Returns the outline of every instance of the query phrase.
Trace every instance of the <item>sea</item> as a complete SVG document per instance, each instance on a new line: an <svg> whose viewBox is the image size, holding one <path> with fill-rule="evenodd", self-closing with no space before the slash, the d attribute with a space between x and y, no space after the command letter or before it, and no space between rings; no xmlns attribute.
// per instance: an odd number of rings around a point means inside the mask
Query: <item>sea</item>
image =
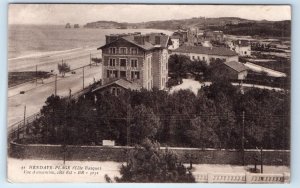
<svg viewBox="0 0 300 188"><path fill-rule="evenodd" d="M73 49L97 47L101 46L105 44L105 35L137 32L146 33L156 32L163 33L170 35L174 32L171 31L154 29L111 29L89 28L76 28L67 29L62 25L9 25L8 40L8 58L11 59L35 56L54 53L60 51L68 51Z"/></svg>

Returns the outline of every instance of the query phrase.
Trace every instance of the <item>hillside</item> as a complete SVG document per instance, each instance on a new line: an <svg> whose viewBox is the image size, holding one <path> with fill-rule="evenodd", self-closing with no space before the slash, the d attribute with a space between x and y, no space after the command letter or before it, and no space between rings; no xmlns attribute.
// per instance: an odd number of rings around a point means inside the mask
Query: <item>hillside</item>
<svg viewBox="0 0 300 188"><path fill-rule="evenodd" d="M287 20L283 21L278 21L274 22L268 21L260 21L244 23L240 23L236 25L228 24L224 27L225 26L215 26L209 27L209 29L216 30L222 30L225 34L238 35L258 36L263 37L290 37L291 35L291 21Z"/></svg>
<svg viewBox="0 0 300 188"><path fill-rule="evenodd" d="M96 22L87 23L87 24L83 26L86 28L101 28L105 29L116 28L128 28L126 27L127 23L120 23L112 21L98 21Z"/></svg>
<svg viewBox="0 0 300 188"><path fill-rule="evenodd" d="M247 20L239 18L229 17L213 18L197 17L193 17L195 18L187 19L175 20L153 21L137 23L120 23L112 21L100 21L88 23L83 27L94 28L118 28L122 27L131 28L146 28L161 29L174 30L180 28L184 28L197 27L204 28L208 26L223 26L227 24L232 24L250 22L250 20Z"/></svg>
<svg viewBox="0 0 300 188"><path fill-rule="evenodd" d="M196 27L200 29L204 29L221 30L226 34L241 35L248 35L253 36L257 35L261 36L284 37L289 37L291 32L291 21L269 21L265 20L261 21L250 20L234 17L207 18L203 17L193 17L195 18L176 20L152 21L147 22L135 23L120 23L112 21L100 21L88 23L83 27L94 28L114 28L118 29L131 28L147 28L156 29L171 30L175 30L179 28L189 28Z"/></svg>

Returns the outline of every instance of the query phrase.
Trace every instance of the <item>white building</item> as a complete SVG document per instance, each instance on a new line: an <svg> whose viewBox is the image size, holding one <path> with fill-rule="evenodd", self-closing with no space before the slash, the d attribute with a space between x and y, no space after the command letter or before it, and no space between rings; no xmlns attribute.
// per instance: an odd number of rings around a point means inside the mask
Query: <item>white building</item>
<svg viewBox="0 0 300 188"><path fill-rule="evenodd" d="M178 37L176 37L172 36L171 39L172 45L171 45L167 48L170 50L174 50L178 48L179 48L180 44L180 41Z"/></svg>
<svg viewBox="0 0 300 188"><path fill-rule="evenodd" d="M230 41L227 43L230 49L234 51L240 56L251 56L251 46L249 42L250 41L244 40L239 40L237 41Z"/></svg>
<svg viewBox="0 0 300 188"><path fill-rule="evenodd" d="M227 48L221 47L213 47L193 46L181 46L172 52L172 54L184 55L189 56L191 60L197 60L206 61L207 63L208 64L213 61L218 59L226 62L229 61L234 61L238 62L238 57L237 53Z"/></svg>

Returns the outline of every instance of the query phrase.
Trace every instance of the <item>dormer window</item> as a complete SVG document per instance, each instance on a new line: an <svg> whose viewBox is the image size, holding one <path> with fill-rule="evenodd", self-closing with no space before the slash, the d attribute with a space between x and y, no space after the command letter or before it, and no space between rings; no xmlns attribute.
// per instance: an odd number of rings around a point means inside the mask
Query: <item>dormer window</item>
<svg viewBox="0 0 300 188"><path fill-rule="evenodd" d="M127 54L127 49L128 48L122 47L118 50L120 50L120 54Z"/></svg>
<svg viewBox="0 0 300 188"><path fill-rule="evenodd" d="M138 53L138 49L136 48L131 48L131 53L132 55L136 55Z"/></svg>

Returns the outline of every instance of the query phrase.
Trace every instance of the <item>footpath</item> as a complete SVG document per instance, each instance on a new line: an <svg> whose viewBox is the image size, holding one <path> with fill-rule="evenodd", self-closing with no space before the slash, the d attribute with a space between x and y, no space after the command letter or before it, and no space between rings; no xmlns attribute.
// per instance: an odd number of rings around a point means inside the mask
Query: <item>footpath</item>
<svg viewBox="0 0 300 188"><path fill-rule="evenodd" d="M108 175L112 179L117 176L120 176L119 169L123 163L107 161L102 162L94 161L73 161L53 160L26 160L11 158L7 158L8 170L8 180L11 182L25 182L27 183L32 182L36 183L41 182L74 182L72 183L81 182L101 182L105 183L105 175ZM207 183L210 174L219 176L212 177L210 181L214 180L220 182L224 182L228 181L242 183L245 181L245 176L253 166L218 165L210 164L193 164L192 173L198 183ZM267 175L274 174L274 182L270 179L265 179L273 183L283 183L283 176L290 173L290 168L287 166L263 166L264 174ZM188 167L190 164L184 164Z"/></svg>

